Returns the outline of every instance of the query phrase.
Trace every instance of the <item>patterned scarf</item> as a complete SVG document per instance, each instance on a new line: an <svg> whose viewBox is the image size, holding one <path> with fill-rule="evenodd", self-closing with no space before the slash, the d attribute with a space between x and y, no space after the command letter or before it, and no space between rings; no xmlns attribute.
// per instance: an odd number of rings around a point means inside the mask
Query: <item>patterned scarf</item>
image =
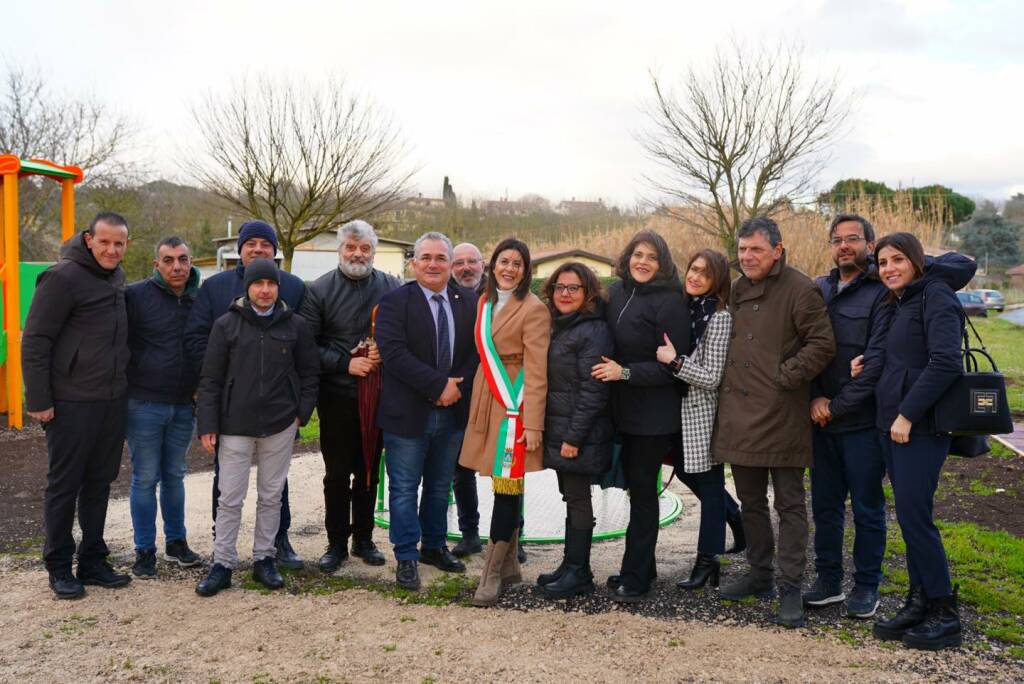
<svg viewBox="0 0 1024 684"><path fill-rule="evenodd" d="M695 297L689 297L689 310L691 325L690 345L687 351L687 356L692 355L704 333L709 320L716 310L718 301L716 297L709 295Z"/></svg>

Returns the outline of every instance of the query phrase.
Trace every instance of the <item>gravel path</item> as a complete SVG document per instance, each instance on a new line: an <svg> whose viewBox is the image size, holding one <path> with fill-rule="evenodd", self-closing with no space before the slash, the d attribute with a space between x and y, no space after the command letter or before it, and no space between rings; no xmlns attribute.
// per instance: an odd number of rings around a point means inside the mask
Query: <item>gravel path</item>
<svg viewBox="0 0 1024 684"><path fill-rule="evenodd" d="M984 651L962 649L937 655L881 646L863 635L868 625L839 618L836 610L813 614L806 629L789 631L770 626L770 603L724 607L713 591L681 594L671 584L688 570L696 538L696 517L685 512L682 520L662 531L659 543L659 580L654 597L640 607L624 609L609 601L602 591L584 600L548 602L527 583L507 592L499 609L483 610L456 605L415 605L359 588L324 594L296 589L269 595L242 588L248 568L236 573L235 587L212 599L201 599L192 592L201 570L177 570L160 562L161 580L135 583L123 590L90 589L86 598L72 602L53 601L38 559L0 555L0 681L380 681L397 682L518 680L527 681L902 681L1024 681L1024 665L1004 662ZM315 561L322 549L322 461L314 455L296 458L292 463L293 543L306 561ZM212 551L208 523L210 473L198 473L187 477L190 541L200 554ZM111 502L107 540L119 561L130 563L131 531L127 500ZM364 584L393 581L394 561L375 569L350 559L337 574ZM528 583L557 563L560 548L533 546L523 574ZM621 540L595 545L594 566L599 579L616 570L622 551ZM250 493L240 541L242 559L251 540L254 494ZM442 573L425 566L424 584L440 580ZM483 562L478 556L470 562L469 576L475 579ZM386 535L378 530L376 540L386 549ZM734 559L733 573L744 564Z"/></svg>

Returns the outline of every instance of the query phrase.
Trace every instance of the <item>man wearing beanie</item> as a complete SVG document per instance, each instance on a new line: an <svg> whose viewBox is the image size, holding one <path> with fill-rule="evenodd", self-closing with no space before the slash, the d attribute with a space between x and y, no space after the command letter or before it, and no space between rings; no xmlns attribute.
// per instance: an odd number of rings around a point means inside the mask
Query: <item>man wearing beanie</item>
<svg viewBox="0 0 1024 684"><path fill-rule="evenodd" d="M208 575L195 589L201 596L211 596L230 585L232 571L238 561L236 544L251 465L256 462L258 499L253 548L253 579L270 589L282 588L284 582L275 565L275 540L280 520L281 497L288 473L296 428L309 420L316 403L320 364L314 339L304 320L278 298L281 276L275 263L268 259L253 259L244 274L245 296L237 298L213 326L201 371L197 405L198 432L205 449L212 454L218 445L220 488L213 561Z"/></svg>
<svg viewBox="0 0 1024 684"><path fill-rule="evenodd" d="M234 301L246 294L244 279L246 269L254 259L273 259L279 249L275 229L265 222L256 220L245 223L241 226L237 244L240 261L234 269L216 274L205 281L200 288L190 314L185 334L185 345L189 356L197 371L202 366L210 333L215 321L228 311ZM287 482L282 495L280 524L275 546L279 564L290 569L302 568L302 563L291 546L288 536L291 520ZM305 287L301 279L287 272L280 272L279 297L293 311L298 311L304 297ZM215 455L215 473L213 483L213 518L216 522L219 494L219 476L218 461Z"/></svg>

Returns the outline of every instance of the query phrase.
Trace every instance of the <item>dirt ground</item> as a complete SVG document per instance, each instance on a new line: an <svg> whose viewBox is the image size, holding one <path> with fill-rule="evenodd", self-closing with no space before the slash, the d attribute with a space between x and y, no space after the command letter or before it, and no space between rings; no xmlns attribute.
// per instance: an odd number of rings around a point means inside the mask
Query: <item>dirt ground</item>
<svg viewBox="0 0 1024 684"><path fill-rule="evenodd" d="M349 560L336 575L355 584L326 591L304 589L290 576L288 590L267 595L248 585L248 566L237 571L233 588L209 600L193 593L202 570L178 570L161 561L159 581L137 581L122 590L90 589L84 600L67 602L53 600L36 551L0 555L0 681L83 681L294 682L367 681L413 682L522 680L527 681L930 681L1023 681L1024 668L966 648L934 655L883 646L868 638L849 642L838 638L828 626L843 622L862 632L868 626L841 619L836 611L813 614L806 629L789 631L769 626L770 602L724 608L713 591L679 593L672 584L687 571L695 552L696 517L686 495L687 513L660 533L658 590L644 609L622 609L599 594L586 602L546 602L530 585L538 573L553 568L561 552L556 546L532 546L523 576L527 583L511 590L498 609L481 610L454 603L423 605L358 586L393 586L394 561L379 569ZM323 549L322 461L315 453L293 459L290 482L293 511L293 543L309 564ZM210 472L195 472L187 477L187 522L193 547L204 556L212 551L209 529ZM131 526L126 498L111 501L107 539L117 563L126 568L132 555ZM596 544L592 561L600 579L616 570L622 551L622 540ZM255 495L250 491L239 546L241 558L249 557ZM432 568L422 567L424 586L436 586L448 577ZM470 560L468 576L474 580L480 573L482 558ZM741 571L744 562L733 557L727 573ZM375 540L387 551L386 533L377 530Z"/></svg>

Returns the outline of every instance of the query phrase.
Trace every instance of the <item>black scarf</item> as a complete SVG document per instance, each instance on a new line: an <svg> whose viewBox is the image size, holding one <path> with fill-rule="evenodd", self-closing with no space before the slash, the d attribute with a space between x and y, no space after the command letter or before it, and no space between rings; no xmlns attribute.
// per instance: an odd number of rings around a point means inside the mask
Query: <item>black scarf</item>
<svg viewBox="0 0 1024 684"><path fill-rule="evenodd" d="M716 297L709 295L694 297L688 297L691 326L690 342L687 355L692 355L704 334L709 320L716 310L718 301Z"/></svg>

